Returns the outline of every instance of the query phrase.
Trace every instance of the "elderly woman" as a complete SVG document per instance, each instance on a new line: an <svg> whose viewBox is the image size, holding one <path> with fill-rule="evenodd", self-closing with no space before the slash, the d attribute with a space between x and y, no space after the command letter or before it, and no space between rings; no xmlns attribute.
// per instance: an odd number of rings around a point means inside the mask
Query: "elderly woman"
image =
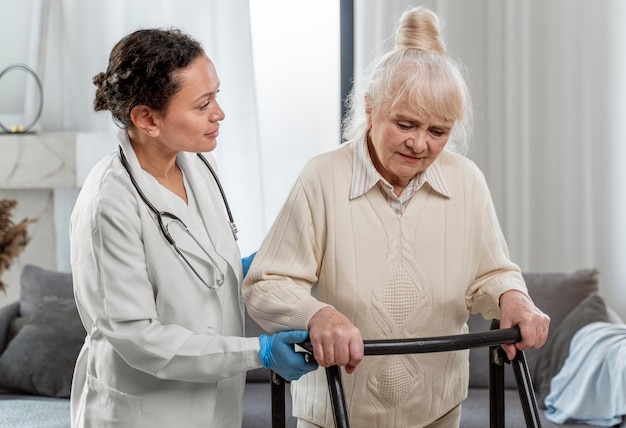
<svg viewBox="0 0 626 428"><path fill-rule="evenodd" d="M468 393L468 351L366 358L363 362L363 339L423 337L466 333L469 312L500 319L502 329L519 325L523 341L504 346L510 359L519 350L541 346L546 338L550 319L531 302L518 266L511 261L483 175L471 161L445 147L463 147L470 125L470 99L459 66L446 56L437 16L421 6L404 12L396 37L396 47L375 63L363 93L353 93L350 114L343 129L346 143L336 150L317 156L305 166L255 259L244 283L244 295L250 315L269 331L305 328L309 331L316 361L322 366L339 365L345 368L344 384L350 421L356 426L453 427L459 424L462 402ZM324 370L320 369L293 383L294 409L300 427L333 426Z"/></svg>

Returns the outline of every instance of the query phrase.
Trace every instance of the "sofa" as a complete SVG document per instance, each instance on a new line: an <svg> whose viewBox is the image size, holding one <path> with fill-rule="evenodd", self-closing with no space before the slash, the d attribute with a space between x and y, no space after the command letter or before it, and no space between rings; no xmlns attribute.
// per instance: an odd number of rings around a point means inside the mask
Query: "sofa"
<svg viewBox="0 0 626 428"><path fill-rule="evenodd" d="M20 300L0 308L0 426L28 428L69 428L69 394L73 365L85 334L73 301L71 274L51 271L27 264L22 271ZM524 273L530 293L537 305L551 317L549 340L543 348L525 352L538 401L548 393L550 378L556 374L567 356L568 344L575 332L587 323L600 320L622 322L598 294L598 272L592 268L569 273ZM461 428L484 428L489 426L488 353L487 348L475 348L470 351L470 386L468 398L463 404ZM248 372L244 401L244 428L271 427L271 393L270 372L264 368ZM507 428L526 427L512 371L505 366L505 419ZM473 314L467 322L472 332L489 330L491 322ZM288 385L285 392L285 402L287 427L296 427L296 421L291 415L290 393ZM248 336L258 336L262 331L254 321L246 316L246 332ZM548 421L540 409L541 427L557 427ZM590 425L566 424L567 427L589 427Z"/></svg>

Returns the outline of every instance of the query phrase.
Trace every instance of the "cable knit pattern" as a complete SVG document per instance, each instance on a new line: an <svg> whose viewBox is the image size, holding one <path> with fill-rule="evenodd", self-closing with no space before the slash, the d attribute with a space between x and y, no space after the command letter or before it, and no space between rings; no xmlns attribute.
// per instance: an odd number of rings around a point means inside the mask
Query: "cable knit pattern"
<svg viewBox="0 0 626 428"><path fill-rule="evenodd" d="M350 200L354 144L344 144L334 151L317 156L306 165L258 252L244 283L244 294L250 315L267 331L306 328L310 317L323 306L332 305L346 315L360 330L364 339L425 337L466 333L469 311L480 312L490 318L499 316L497 297L508 289L526 290L519 268L509 260L508 252L483 175L470 160L445 151L439 156L439 166L449 192L449 197L433 190L427 182L414 194L401 216L394 212L377 186ZM351 425L361 427L426 426L463 401L467 393L468 375L468 351L426 354L365 357L353 374L342 376ZM328 397L325 372L321 369L292 383L295 414L320 426L333 427L332 411Z"/></svg>
<svg viewBox="0 0 626 428"><path fill-rule="evenodd" d="M404 399L408 397L415 382L414 375L402 362L399 358L391 358L387 364L385 370L378 380L378 390L383 399L392 406L396 406L401 403Z"/></svg>
<svg viewBox="0 0 626 428"><path fill-rule="evenodd" d="M391 318L399 328L403 327L406 321L413 312L419 307L420 301L420 297L419 292L405 271L399 266L397 270L393 273L390 281L385 289L383 290L382 303L383 308L388 311Z"/></svg>

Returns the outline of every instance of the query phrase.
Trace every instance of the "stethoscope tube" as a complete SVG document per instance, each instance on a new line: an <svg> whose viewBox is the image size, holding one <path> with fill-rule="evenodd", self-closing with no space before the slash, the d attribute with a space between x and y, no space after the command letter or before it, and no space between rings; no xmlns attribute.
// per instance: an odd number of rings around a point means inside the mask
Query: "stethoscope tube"
<svg viewBox="0 0 626 428"><path fill-rule="evenodd" d="M118 146L120 159L123 166L127 172L131 181L131 182L142 200L156 216L165 215L170 216L175 219L182 222L178 217L172 214L159 211L148 199L142 191L131 172L129 164L121 146ZM209 170L215 181L220 192L229 219L229 223L235 240L238 240L238 229L235 222L226 196L220 181L214 169L207 160L201 153L197 153L197 155L204 164ZM171 245L172 241L171 237L166 236Z"/></svg>
<svg viewBox="0 0 626 428"><path fill-rule="evenodd" d="M130 169L130 166L121 146L119 146L119 155L122 165L126 171L132 184L140 198L155 216L162 235L176 252L199 279L203 283L210 289L214 290L224 284L224 273L212 256L206 251L193 235L189 231L185 223L177 216L171 213L164 211L159 211L149 200L140 187ZM180 250L163 221L163 217L167 217L180 223L193 239L203 250L219 274L215 280L215 284L209 284L205 280ZM212 175L220 191L229 219L230 226L235 240L237 240L237 228L235 224L223 189L217 175L205 157L201 153L197 153L198 156L208 168Z"/></svg>
<svg viewBox="0 0 626 428"><path fill-rule="evenodd" d="M227 213L229 220L230 226L234 237L236 241L238 239L237 235L238 229L234 221L227 199L224 191L220 181L215 171L208 161L201 153L197 153L197 155L210 171L217 185L224 203Z"/></svg>

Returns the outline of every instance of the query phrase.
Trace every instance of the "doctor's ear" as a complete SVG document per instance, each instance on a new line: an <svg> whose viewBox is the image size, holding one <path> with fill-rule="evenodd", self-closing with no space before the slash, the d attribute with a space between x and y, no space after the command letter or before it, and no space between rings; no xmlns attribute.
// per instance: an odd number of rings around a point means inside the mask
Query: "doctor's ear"
<svg viewBox="0 0 626 428"><path fill-rule="evenodd" d="M150 137L156 137L159 133L159 129L156 123L155 124L154 111L147 106L143 105L138 105L132 108L130 113L130 117L132 121L137 129Z"/></svg>

